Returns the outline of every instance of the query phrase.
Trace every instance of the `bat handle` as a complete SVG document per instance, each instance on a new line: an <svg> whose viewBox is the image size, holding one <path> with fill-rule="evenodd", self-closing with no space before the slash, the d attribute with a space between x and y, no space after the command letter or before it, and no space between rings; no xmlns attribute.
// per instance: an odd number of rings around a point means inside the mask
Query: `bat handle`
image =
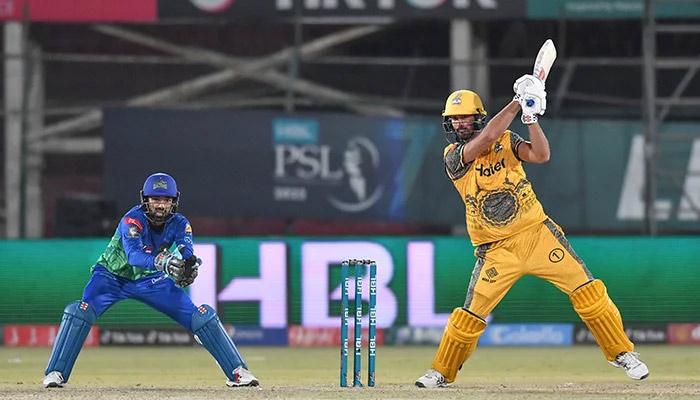
<svg viewBox="0 0 700 400"><path fill-rule="evenodd" d="M527 107L531 107L534 106L534 100L530 99L527 99L526 102L525 101Z"/></svg>

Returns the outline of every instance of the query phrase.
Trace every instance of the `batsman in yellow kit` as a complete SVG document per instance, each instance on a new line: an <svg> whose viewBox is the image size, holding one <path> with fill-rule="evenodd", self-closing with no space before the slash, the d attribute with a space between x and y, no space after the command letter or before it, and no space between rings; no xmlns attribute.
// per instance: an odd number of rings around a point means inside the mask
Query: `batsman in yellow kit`
<svg viewBox="0 0 700 400"><path fill-rule="evenodd" d="M549 281L568 296L575 310L589 328L608 361L614 366L624 369L630 378L640 380L649 376L649 369L639 358L625 332L619 311L608 295L605 284L594 277L570 245L560 227L547 216L536 196L523 168L523 162L544 163L550 158L549 144L538 122L538 115L543 115L546 108L546 94L543 82L532 75L524 75L514 83L515 98L486 124L487 113L478 94L468 90L456 90L446 99L443 124L446 135L455 137L444 151L445 170L464 202L467 228L477 259L468 287L464 306L455 309L449 318L436 355L427 373L415 382L416 386L424 388L446 387L455 381L457 373L476 348L479 337L486 328L485 318L497 305L516 281L524 275L532 275ZM521 121L528 127L529 141L506 129L521 110Z"/></svg>

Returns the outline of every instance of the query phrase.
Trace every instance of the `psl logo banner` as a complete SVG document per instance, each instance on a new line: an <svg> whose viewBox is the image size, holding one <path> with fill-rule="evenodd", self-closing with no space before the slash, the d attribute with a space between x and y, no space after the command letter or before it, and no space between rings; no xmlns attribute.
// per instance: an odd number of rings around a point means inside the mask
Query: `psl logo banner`
<svg viewBox="0 0 700 400"><path fill-rule="evenodd" d="M272 122L275 158L273 195L275 201L294 202L304 202L313 197L312 191L317 191L319 187L324 192L322 196L331 205L338 210L350 213L365 211L377 203L385 190L384 185L378 181L378 172L381 165L380 153L375 144L367 137L359 136L351 137L344 146L336 144L329 144L320 142L320 130L318 121L311 119L276 118Z"/></svg>

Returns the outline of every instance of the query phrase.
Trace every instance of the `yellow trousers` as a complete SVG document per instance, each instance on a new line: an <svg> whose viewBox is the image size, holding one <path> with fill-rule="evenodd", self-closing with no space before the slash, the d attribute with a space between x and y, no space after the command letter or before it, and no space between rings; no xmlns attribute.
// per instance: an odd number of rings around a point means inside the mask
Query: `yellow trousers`
<svg viewBox="0 0 700 400"><path fill-rule="evenodd" d="M464 307L478 316L484 318L492 311L518 279L525 275L532 275L547 280L569 296L578 288L594 279L592 275L583 262L574 251L558 225L549 219L513 236L497 242L479 246L475 251L477 258L467 293Z"/></svg>
<svg viewBox="0 0 700 400"><path fill-rule="evenodd" d="M609 297L603 281L595 280L583 262L574 251L558 225L548 219L543 222L504 240L480 246L474 251L478 259L474 268L467 293L464 307L455 309L449 319L441 342L431 367L440 372L448 383L453 382L460 368L475 350L479 337L486 328L485 318L497 305L516 281L524 275L531 275L547 280L568 295L576 311L591 331L607 359L612 361L622 352L633 351L634 346L626 336L618 309Z"/></svg>

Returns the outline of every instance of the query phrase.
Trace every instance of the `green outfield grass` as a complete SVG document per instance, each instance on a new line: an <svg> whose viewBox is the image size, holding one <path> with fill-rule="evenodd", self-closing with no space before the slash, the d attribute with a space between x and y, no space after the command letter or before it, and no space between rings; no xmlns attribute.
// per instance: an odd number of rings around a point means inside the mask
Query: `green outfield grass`
<svg viewBox="0 0 700 400"><path fill-rule="evenodd" d="M205 350L200 347L174 348L153 348L117 347L84 349L78 359L69 384L63 389L44 390L41 381L50 348L0 348L0 399L29 399L159 399L163 398L194 399L240 398L249 399L277 398L282 399L356 398L361 399L453 399L464 398L503 399L644 399L649 398L700 399L700 347L641 346L637 349L651 370L651 376L642 382L629 380L623 371L609 366L596 346L545 348L479 348L460 373L454 386L446 389L432 390L418 389L413 384L414 380L424 373L433 357L437 347L379 347L377 354L377 388L338 388L339 350L335 348L309 348L248 347L240 349L250 368L261 381L261 388L226 388L225 377ZM363 367L363 382L367 375Z"/></svg>

